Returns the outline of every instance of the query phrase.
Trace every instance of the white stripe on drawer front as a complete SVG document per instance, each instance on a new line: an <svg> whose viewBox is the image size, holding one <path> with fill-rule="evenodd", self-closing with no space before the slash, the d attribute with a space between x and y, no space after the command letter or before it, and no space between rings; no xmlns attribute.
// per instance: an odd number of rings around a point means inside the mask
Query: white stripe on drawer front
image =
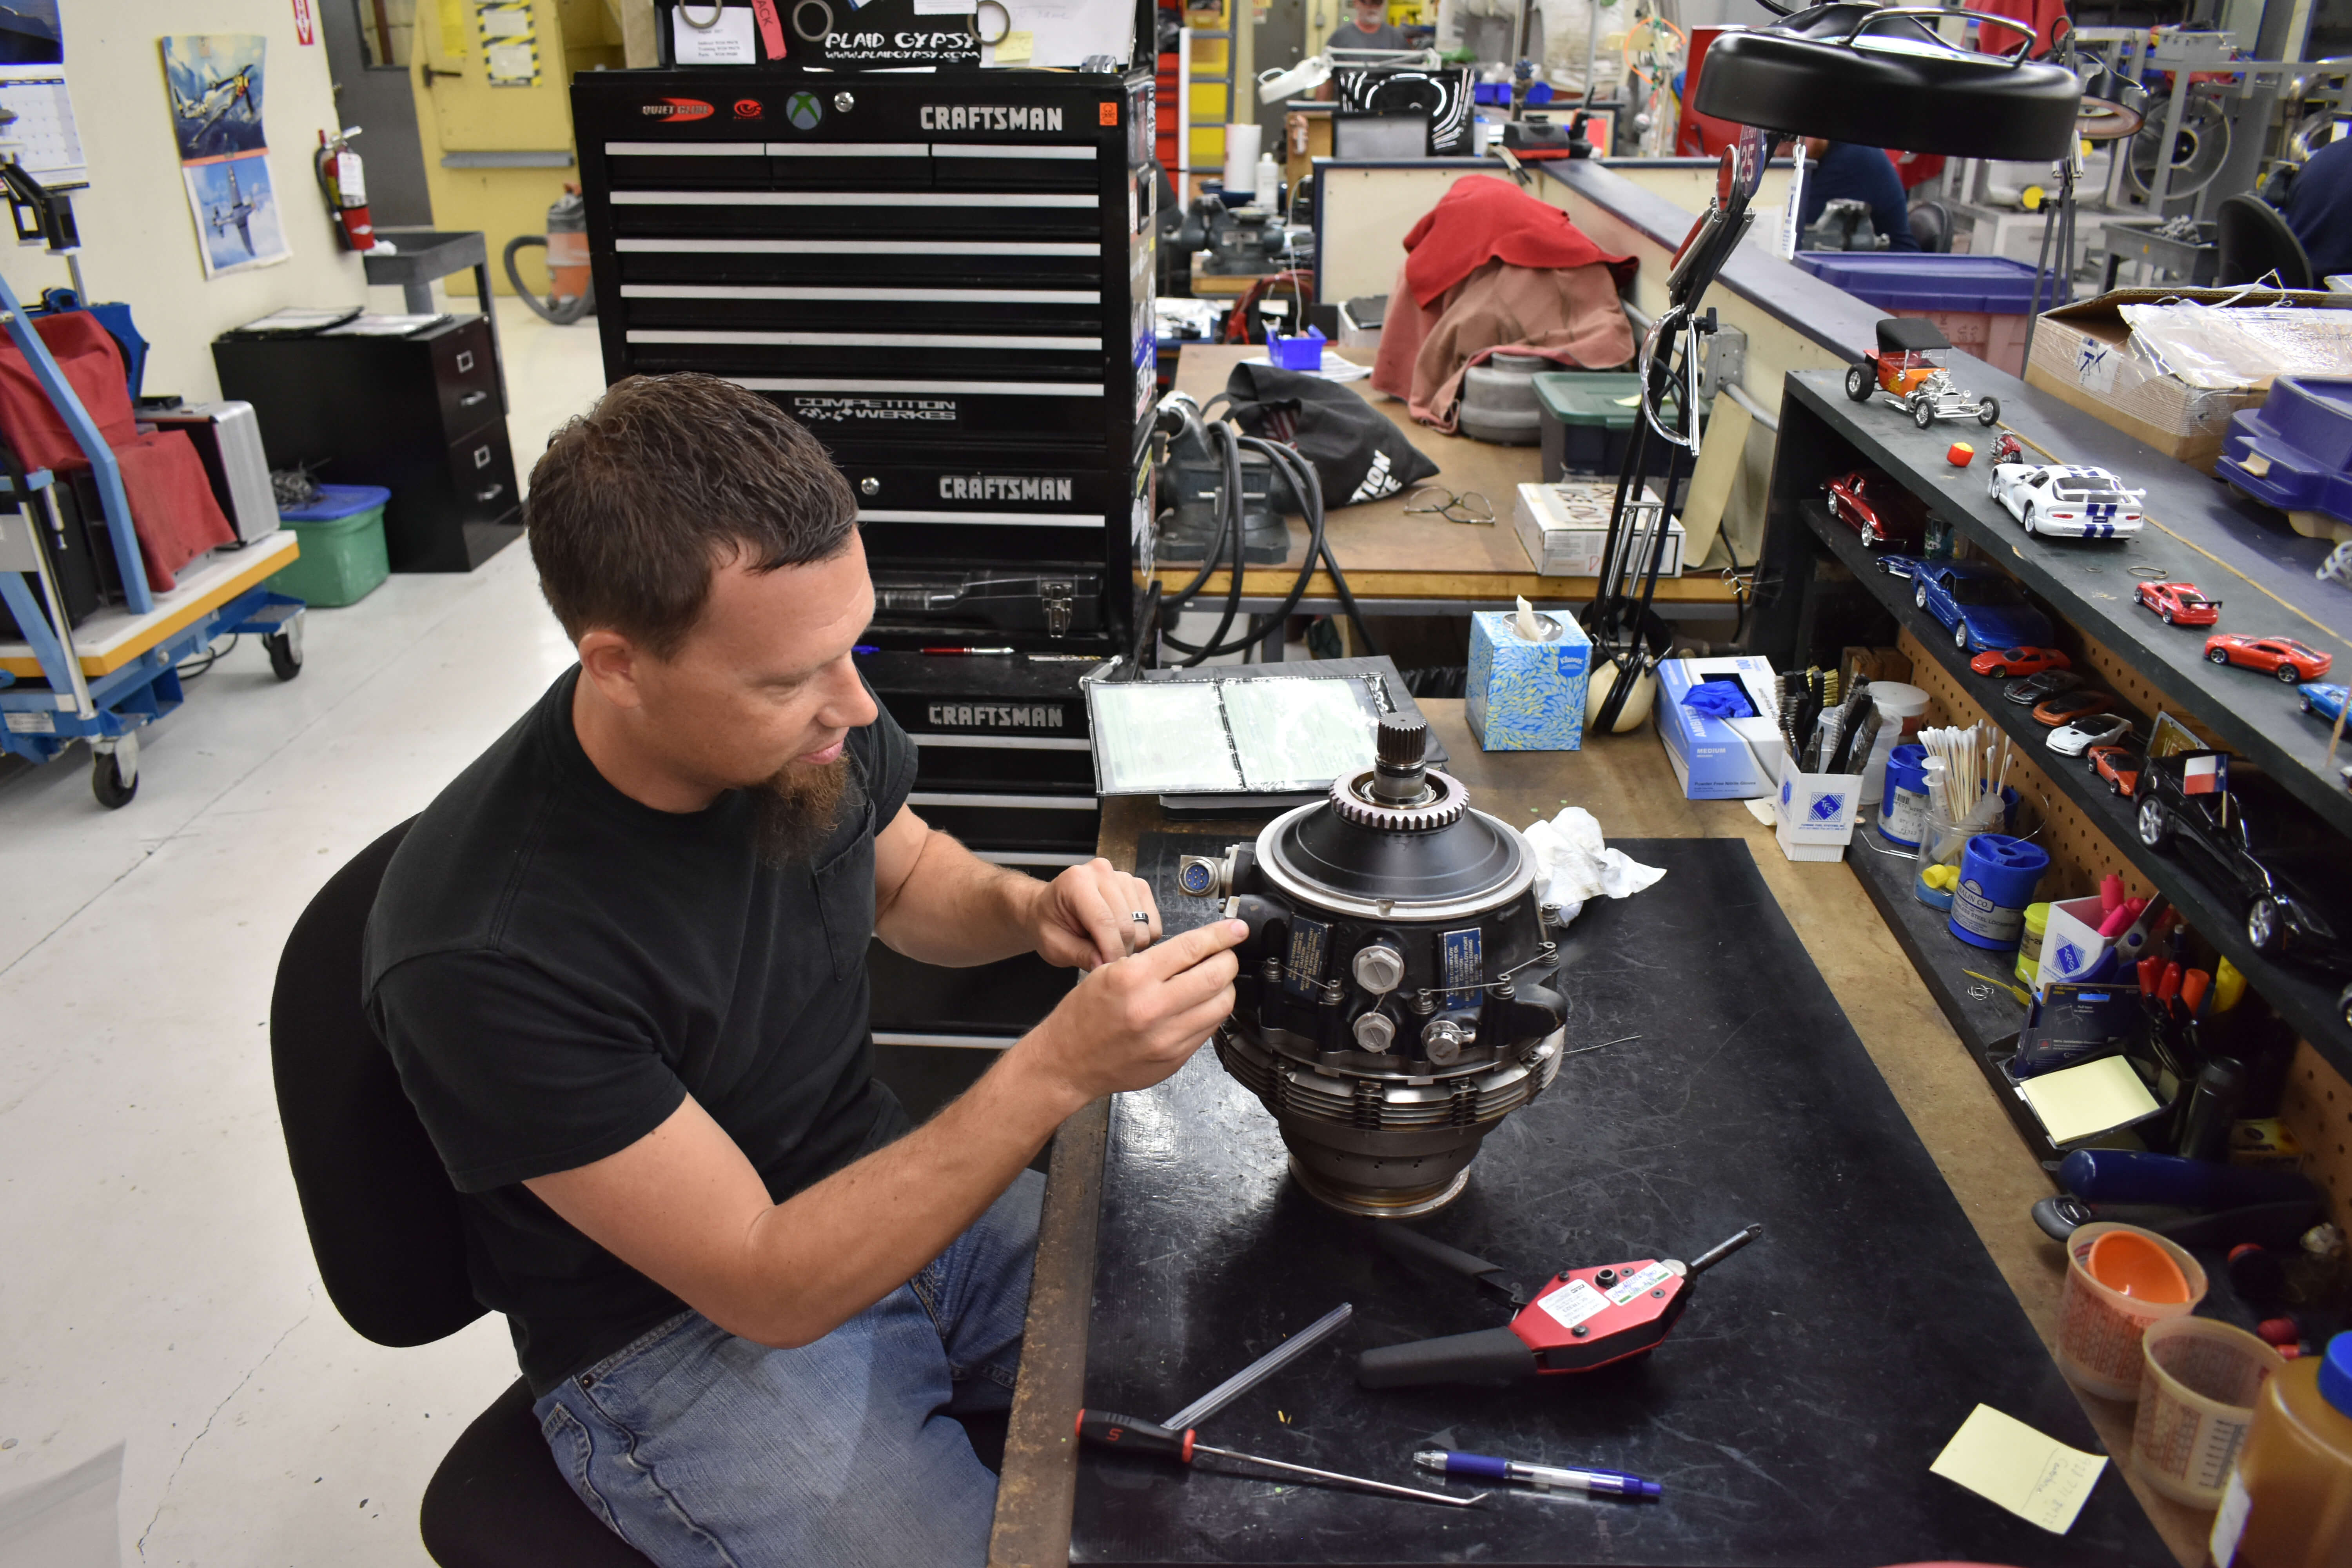
<svg viewBox="0 0 2352 1568"><path fill-rule="evenodd" d="M803 379L768 377L725 377L747 390L879 395L932 395L1064 396L1099 397L1105 394L1100 384L1003 382L924 382L852 379Z"/></svg>
<svg viewBox="0 0 2352 1568"><path fill-rule="evenodd" d="M896 523L982 524L995 526L1104 528L1106 524L1102 515L990 511L862 510L856 514L861 521Z"/></svg>
<svg viewBox="0 0 2352 1568"><path fill-rule="evenodd" d="M1098 290L1053 290L1008 289L800 287L794 286L624 284L621 289L622 298L873 302L1098 304L1102 299Z"/></svg>
<svg viewBox="0 0 2352 1568"><path fill-rule="evenodd" d="M613 192L610 199L614 205L648 205L841 207L1036 207L1064 209L1098 208L1097 195L964 192L854 192L646 190Z"/></svg>
<svg viewBox="0 0 2352 1568"><path fill-rule="evenodd" d="M618 238L615 248L622 253L668 254L848 255L1056 257L1095 258L1099 255L1100 246L1085 242L872 240L732 239L646 238Z"/></svg>
<svg viewBox="0 0 2352 1568"><path fill-rule="evenodd" d="M795 331L738 331L709 330L631 329L625 339L635 343L778 346L895 347L1081 353L1097 353L1105 345L1099 338L942 334Z"/></svg>

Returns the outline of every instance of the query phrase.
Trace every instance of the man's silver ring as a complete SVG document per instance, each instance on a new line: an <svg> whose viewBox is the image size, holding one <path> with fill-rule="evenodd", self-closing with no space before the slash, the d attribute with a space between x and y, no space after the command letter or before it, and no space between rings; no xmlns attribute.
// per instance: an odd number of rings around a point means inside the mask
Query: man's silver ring
<svg viewBox="0 0 2352 1568"><path fill-rule="evenodd" d="M1151 917L1145 911L1138 910L1132 912L1131 917L1132 921L1148 926Z"/></svg>

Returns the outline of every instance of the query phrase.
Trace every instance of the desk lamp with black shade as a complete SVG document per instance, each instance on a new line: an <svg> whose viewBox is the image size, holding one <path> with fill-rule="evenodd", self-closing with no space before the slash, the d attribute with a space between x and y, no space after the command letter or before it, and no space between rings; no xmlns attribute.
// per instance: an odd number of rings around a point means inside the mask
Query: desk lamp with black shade
<svg viewBox="0 0 2352 1568"><path fill-rule="evenodd" d="M1884 6L1863 0L1840 0L1791 14L1764 0L1784 20L1764 28L1726 28L1707 52L1691 108L1741 126L1739 142L1722 155L1717 196L1680 245L1669 267L1666 303L1642 344L1643 410L1621 470L1596 596L1580 618L1594 645L1587 731L1608 732L1645 711L1671 633L1651 606L1667 542L1666 509L1696 456L1700 337L1714 328L1697 304L1754 220L1750 206L1776 141L1803 137L1969 158L2019 160L2053 159L2071 151L2083 83L2063 65L2029 59L2034 40L2029 29L1990 14L1959 14L2027 35L2013 52L1981 55L1945 42L1932 26L1955 15L1937 6ZM1667 448L1658 501L1645 497L1654 439Z"/></svg>

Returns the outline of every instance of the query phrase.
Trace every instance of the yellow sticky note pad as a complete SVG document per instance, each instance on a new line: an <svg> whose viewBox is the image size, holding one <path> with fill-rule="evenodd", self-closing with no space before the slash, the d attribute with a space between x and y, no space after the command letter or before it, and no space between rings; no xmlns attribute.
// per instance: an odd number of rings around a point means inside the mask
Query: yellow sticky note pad
<svg viewBox="0 0 2352 1568"><path fill-rule="evenodd" d="M2026 1079L2020 1089L2053 1142L2063 1144L2113 1129L2156 1111L2159 1105L2126 1058L2110 1057Z"/></svg>
<svg viewBox="0 0 2352 1568"><path fill-rule="evenodd" d="M1931 1472L1953 1481L2050 1532L2063 1534L2068 1531L2108 1461L2105 1458L2075 1450L1987 1405L1978 1405L1931 1466Z"/></svg>
<svg viewBox="0 0 2352 1568"><path fill-rule="evenodd" d="M1033 58L1034 47L1034 32L1025 30L1011 30L993 47L992 62L999 65L1024 62Z"/></svg>

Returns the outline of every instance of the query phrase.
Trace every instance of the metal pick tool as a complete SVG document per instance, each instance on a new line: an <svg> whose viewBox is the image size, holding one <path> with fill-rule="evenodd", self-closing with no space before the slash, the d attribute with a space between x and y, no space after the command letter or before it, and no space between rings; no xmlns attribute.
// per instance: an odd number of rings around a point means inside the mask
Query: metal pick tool
<svg viewBox="0 0 2352 1568"><path fill-rule="evenodd" d="M1343 1303L1303 1331L1296 1334L1167 1419L1162 1425L1180 1432L1200 1424L1330 1336L1352 1317L1352 1304Z"/></svg>

